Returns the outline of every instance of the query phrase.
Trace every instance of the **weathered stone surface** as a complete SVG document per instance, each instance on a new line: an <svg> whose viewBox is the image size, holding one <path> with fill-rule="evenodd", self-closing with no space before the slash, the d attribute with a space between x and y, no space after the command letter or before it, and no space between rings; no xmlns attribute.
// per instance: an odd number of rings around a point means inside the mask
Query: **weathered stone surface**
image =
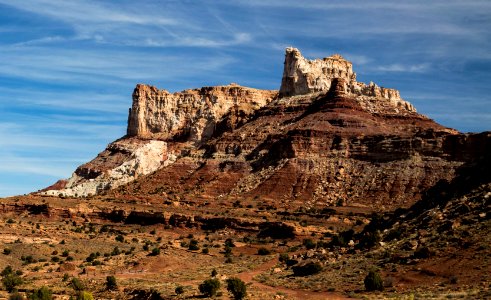
<svg viewBox="0 0 491 300"><path fill-rule="evenodd" d="M266 91L243 87L233 84L227 86L207 87L179 92L172 94L165 90L159 90L152 86L138 84L133 93L133 104L129 113L127 135L148 138L189 140L197 142L208 139L214 134L217 123L227 114L235 114L237 118L241 115L248 115L268 103L277 96L277 91Z"/></svg>
<svg viewBox="0 0 491 300"><path fill-rule="evenodd" d="M281 97L285 97L320 92L326 92L330 89L334 79L343 79L343 89L346 93L354 95L361 103L370 102L384 102L398 109L416 112L415 108L408 102L404 101L400 96L399 91L378 86L372 82L367 84L356 81L356 74L353 70L352 63L344 59L341 55L337 54L321 59L309 60L303 57L299 50L295 48L287 48L285 56L284 70L281 87L279 93Z"/></svg>
<svg viewBox="0 0 491 300"><path fill-rule="evenodd" d="M173 162L176 158L174 154L168 151L166 142L154 140L147 141L132 139L126 139L117 141L109 145L108 148L92 161L79 167L73 174L66 184L63 189L57 190L53 189L43 192L49 195L78 196L83 196L94 195L106 190L115 188L131 181L143 175L149 174L161 167Z"/></svg>
<svg viewBox="0 0 491 300"><path fill-rule="evenodd" d="M138 85L133 95L133 105L129 115L128 136L112 144L93 161L79 167L61 192L67 195L86 195L120 187L110 193L133 195L172 201L189 198L207 201L228 198L249 198L305 207L337 205L365 205L379 207L409 205L420 199L425 192L441 180L451 181L458 167L491 150L491 134L461 134L455 130L447 128L420 114L394 90L357 82L351 63L336 55L320 60L309 61L303 58L298 50L290 48L286 51L285 70L279 95L277 91L263 91L232 85L189 90L173 94L145 85ZM56 196L61 191L47 191Z"/></svg>

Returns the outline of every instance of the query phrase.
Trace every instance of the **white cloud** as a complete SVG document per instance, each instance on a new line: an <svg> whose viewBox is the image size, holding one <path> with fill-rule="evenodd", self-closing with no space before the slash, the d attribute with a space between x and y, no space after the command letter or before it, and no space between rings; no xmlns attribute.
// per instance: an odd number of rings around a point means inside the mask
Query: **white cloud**
<svg viewBox="0 0 491 300"><path fill-rule="evenodd" d="M423 73L427 71L430 67L430 64L424 63L423 64L409 65L397 64L393 64L385 66L378 66L374 68L374 71L387 72L402 72L419 73Z"/></svg>

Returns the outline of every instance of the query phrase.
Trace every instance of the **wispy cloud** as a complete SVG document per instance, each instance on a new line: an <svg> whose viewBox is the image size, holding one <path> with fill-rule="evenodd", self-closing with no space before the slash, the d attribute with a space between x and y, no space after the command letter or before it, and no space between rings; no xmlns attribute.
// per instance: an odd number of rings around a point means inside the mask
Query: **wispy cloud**
<svg viewBox="0 0 491 300"><path fill-rule="evenodd" d="M430 68L430 64L426 63L425 64L407 65L397 64L393 64L385 66L378 66L373 70L375 71L388 72L400 72L421 73L425 72Z"/></svg>

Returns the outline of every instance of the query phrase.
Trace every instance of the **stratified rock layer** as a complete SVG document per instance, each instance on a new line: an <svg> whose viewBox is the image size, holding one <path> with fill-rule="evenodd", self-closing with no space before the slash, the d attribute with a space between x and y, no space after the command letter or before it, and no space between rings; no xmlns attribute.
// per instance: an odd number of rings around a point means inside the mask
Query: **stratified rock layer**
<svg viewBox="0 0 491 300"><path fill-rule="evenodd" d="M477 158L491 150L491 133L466 135L440 125L416 111L412 105L401 98L398 91L357 82L351 64L338 55L311 61L303 58L297 49L287 48L285 58L285 68L280 91L264 91L232 85L189 90L173 94L145 85L137 85L133 97L133 105L129 113L128 136L112 144L94 160L78 168L65 189L48 193L78 194L97 193L120 186L110 193L136 195L176 201L187 198L208 200L247 198L282 204L286 206L367 205L376 207L409 205L420 199L424 192L442 180L451 180L454 176L456 168ZM133 144L138 145L136 150L126 150ZM151 155L143 154L149 146Z"/></svg>
<svg viewBox="0 0 491 300"><path fill-rule="evenodd" d="M127 135L147 138L191 140L196 141L207 140L213 135L216 125L227 113L240 113L244 115L248 115L268 103L277 96L277 91L266 91L243 87L233 84L227 86L209 87L173 93L163 90L159 90L152 86L138 84L133 93L133 104L129 113Z"/></svg>

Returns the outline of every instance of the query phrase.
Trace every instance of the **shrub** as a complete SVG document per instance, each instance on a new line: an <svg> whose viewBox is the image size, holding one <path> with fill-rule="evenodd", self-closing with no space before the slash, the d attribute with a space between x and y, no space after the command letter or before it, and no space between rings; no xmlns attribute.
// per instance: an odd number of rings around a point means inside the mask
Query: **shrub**
<svg viewBox="0 0 491 300"><path fill-rule="evenodd" d="M11 294L10 295L8 299L11 300L25 300L24 296L21 294L17 292L15 292Z"/></svg>
<svg viewBox="0 0 491 300"><path fill-rule="evenodd" d="M271 254L271 251L269 249L262 247L260 249L259 247L257 254L260 255L267 255Z"/></svg>
<svg viewBox="0 0 491 300"><path fill-rule="evenodd" d="M20 271L16 271L15 273L11 266L8 266L4 268L4 269L0 274L1 275L3 276L2 281L2 283L5 289L9 292L13 292L16 288L18 285L22 284L22 278L19 276L23 273Z"/></svg>
<svg viewBox="0 0 491 300"><path fill-rule="evenodd" d="M279 256L279 261L282 262L286 262L289 258L289 257L288 253L281 253Z"/></svg>
<svg viewBox="0 0 491 300"><path fill-rule="evenodd" d="M425 246L421 246L423 247L418 247L415 251L413 255L416 258L429 258L431 256L431 252L429 248Z"/></svg>
<svg viewBox="0 0 491 300"><path fill-rule="evenodd" d="M382 279L379 272L374 269L371 269L366 277L365 276L364 283L366 291L373 291L377 290L382 292L384 288Z"/></svg>
<svg viewBox="0 0 491 300"><path fill-rule="evenodd" d="M124 237L120 234L121 235L117 235L115 239L116 241L120 242L124 242Z"/></svg>
<svg viewBox="0 0 491 300"><path fill-rule="evenodd" d="M115 276L107 276L106 279L106 289L109 290L118 290L117 283Z"/></svg>
<svg viewBox="0 0 491 300"><path fill-rule="evenodd" d="M225 241L224 245L227 247L235 247L235 245L232 239L231 238L227 238Z"/></svg>
<svg viewBox="0 0 491 300"><path fill-rule="evenodd" d="M311 239L304 239L303 241L303 245L307 248L305 249L314 249L316 247L316 243Z"/></svg>
<svg viewBox="0 0 491 300"><path fill-rule="evenodd" d="M199 285L199 291L204 295L208 297L212 297L215 296L220 288L220 281L217 279L208 279Z"/></svg>
<svg viewBox="0 0 491 300"><path fill-rule="evenodd" d="M81 280L75 277L71 280L70 284L74 290L79 291L81 291L85 289L84 285L81 281Z"/></svg>
<svg viewBox="0 0 491 300"><path fill-rule="evenodd" d="M45 286L44 286L39 289L34 291L29 297L30 300L49 300L53 299L51 290Z"/></svg>
<svg viewBox="0 0 491 300"><path fill-rule="evenodd" d="M209 248L203 248L202 251L203 254L208 254L209 252Z"/></svg>
<svg viewBox="0 0 491 300"><path fill-rule="evenodd" d="M216 269L213 269L211 273L212 278L213 277L217 276L218 272L217 273Z"/></svg>
<svg viewBox="0 0 491 300"><path fill-rule="evenodd" d="M198 241L194 239L192 239L189 244L189 245L188 249L191 250L198 250L200 249L198 245Z"/></svg>
<svg viewBox="0 0 491 300"><path fill-rule="evenodd" d="M65 272L62 278L62 281L65 282L69 279L69 275L66 273Z"/></svg>
<svg viewBox="0 0 491 300"><path fill-rule="evenodd" d="M22 284L22 280L21 277L15 274L8 274L2 278L2 283L5 289L9 292L11 292L15 290L18 285Z"/></svg>
<svg viewBox="0 0 491 300"><path fill-rule="evenodd" d="M9 264L9 266L6 266L2 271L0 274L1 276L5 276L11 274L13 274L14 273L12 268Z"/></svg>
<svg viewBox="0 0 491 300"><path fill-rule="evenodd" d="M4 248L3 253L3 254L7 255L11 254L11 252L12 250L8 248Z"/></svg>
<svg viewBox="0 0 491 300"><path fill-rule="evenodd" d="M156 247L157 248L153 248L151 252L152 257L153 256L156 256L160 254L160 248Z"/></svg>
<svg viewBox="0 0 491 300"><path fill-rule="evenodd" d="M317 262L308 262L308 263L301 265L297 266L293 266L292 271L293 269L294 276L307 276L319 273L322 269L322 266Z"/></svg>
<svg viewBox="0 0 491 300"><path fill-rule="evenodd" d="M177 286L175 289L175 293L178 295L180 295L184 293L184 287L182 286Z"/></svg>
<svg viewBox="0 0 491 300"><path fill-rule="evenodd" d="M92 300L94 299L91 293L86 291L80 291L77 295L77 296L76 300Z"/></svg>
<svg viewBox="0 0 491 300"><path fill-rule="evenodd" d="M295 236L295 231L294 227L280 222L272 222L261 226L261 230L258 235L260 237L270 237L274 239L283 239L294 238Z"/></svg>
<svg viewBox="0 0 491 300"><path fill-rule="evenodd" d="M116 246L116 248L115 246L111 253L112 256L115 256L121 254L121 249L120 251L119 247Z"/></svg>
<svg viewBox="0 0 491 300"><path fill-rule="evenodd" d="M245 298L247 294L246 289L246 285L241 279L237 278L230 278L226 280L227 284L227 290L232 294L234 299L239 300L241 300Z"/></svg>

